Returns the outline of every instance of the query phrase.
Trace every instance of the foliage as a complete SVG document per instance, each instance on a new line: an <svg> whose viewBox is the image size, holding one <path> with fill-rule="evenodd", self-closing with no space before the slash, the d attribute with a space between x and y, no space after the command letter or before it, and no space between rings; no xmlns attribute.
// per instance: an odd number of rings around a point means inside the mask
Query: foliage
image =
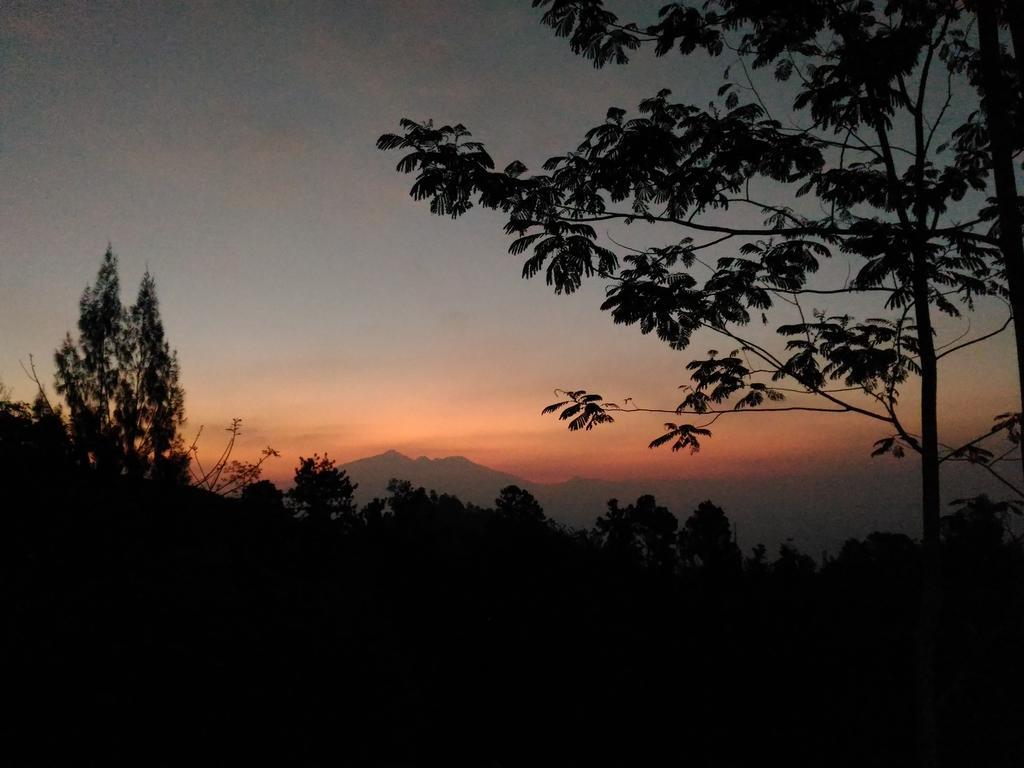
<svg viewBox="0 0 1024 768"><path fill-rule="evenodd" d="M122 307L116 256L108 246L94 285L86 288L81 299L77 342L68 334L56 354L56 388L67 404L72 437L80 459L107 473L154 477L180 483L187 475L187 457L178 432L184 420L184 397L177 358L165 338L153 277L147 271L142 280L134 306Z"/></svg>
<svg viewBox="0 0 1024 768"><path fill-rule="evenodd" d="M247 484L243 487L240 496L241 500L248 505L261 508L284 509L284 493L271 481L264 479Z"/></svg>
<svg viewBox="0 0 1024 768"><path fill-rule="evenodd" d="M55 464L0 463L0 481L19 501L0 515L0 586L10 618L0 659L7 697L19 703L0 723L8 763L76 763L98 755L144 753L156 743L171 763L223 752L233 763L475 765L481 756L506 766L534 765L540 753L565 766L700 764L820 766L913 765L911 644L922 562L920 544L899 534L871 534L818 565L789 543L777 556L756 557L722 577L711 554L687 560L679 529L708 532L695 538L727 553L734 530L721 510L706 502L683 524L650 496L619 507L632 522L634 554L623 558L600 536L515 518L400 482L349 524L313 525L263 501L276 495L261 482L234 498ZM1022 763L1020 736L1024 586L1024 553L997 509L981 504L951 511L941 539L949 576L940 643L942 765L988 768ZM645 536L672 551L672 568L648 553Z"/></svg>
<svg viewBox="0 0 1024 768"><path fill-rule="evenodd" d="M702 416L702 420L665 421L665 432L649 444L696 453L715 422L725 415L786 411L856 413L885 427L874 453L920 453L924 587L917 631L917 724L922 768L938 765L934 641L940 610L940 463L980 455L975 445L997 430L959 447L940 445L938 410L939 359L995 335L1024 316L1024 255L1020 247L1019 202L1006 178L1010 153L999 119L986 124L975 110L957 126L946 123L969 78L971 16L957 0L814 0L785 4L727 0L664 5L655 24L623 23L598 0L534 0L548 26L597 67L628 62L631 51L652 43L656 54L736 54L724 72L717 103L701 106L675 100L667 88L640 102L635 116L614 105L573 150L551 158L532 176L519 160L496 172L493 159L465 127L402 119L400 133L380 136L378 149L405 151L396 170L415 175L411 196L429 202L432 213L458 218L476 205L503 213L512 255L524 255L523 278L540 275L559 294L573 293L593 277L607 284L601 310L680 351L689 347L698 331L718 334L733 351L690 360L686 397L675 409L641 407L629 399L621 407L583 389L558 390L565 397L542 412L558 413L573 431L592 429L624 411ZM937 340L936 315L958 318L981 299L1002 301L1015 308L1000 329L968 339ZM597 234L596 224L628 226L638 222L672 231L656 247L636 248ZM920 434L909 430L897 404L910 377L918 377ZM768 326L768 312L789 314L770 342L755 331L757 320ZM776 97L767 104L751 72L768 68ZM999 43L990 12L984 53L990 65ZM806 572L807 563L785 548L782 559L795 575ZM874 300L867 317L854 317L852 295ZM605 522L618 542L622 511L611 507ZM1017 218L1012 244L992 228ZM1024 395L1024 334L1018 334L1022 399ZM992 463L978 462L1023 498L1024 490L1002 479ZM996 170L997 207L988 196L990 169ZM844 304L824 309L806 306L809 297ZM724 214L759 213L760 225ZM846 261L847 275L834 268L822 269L830 260ZM745 82L730 78L735 65ZM774 405L792 394L794 404Z"/></svg>
<svg viewBox="0 0 1024 768"><path fill-rule="evenodd" d="M995 212L987 200L986 128L976 114L950 127L948 107L970 61L969 18L956 3L939 0L904 0L879 7L871 3L800 3L780 26L776 6L725 0L698 7L670 3L650 26L623 22L594 0L537 0L547 24L597 66L627 62L632 51L650 43L658 54L734 54L718 94L722 102L705 108L674 100L667 89L641 101L636 115L614 106L573 151L551 158L533 175L517 160L498 172L486 149L463 126L401 120L402 133L380 136L379 149L406 151L397 170L417 176L410 192L438 214L459 217L476 205L504 212L511 254L525 255L524 278L543 274L556 293L573 293L590 277L607 281L603 307L616 323L638 326L676 349L686 349L699 330L725 337L734 351L691 360L685 398L675 409L641 408L630 400L621 406L585 390L557 390L564 398L546 408L576 431L611 422L618 411L704 415L703 421L670 422L650 446L697 452L718 417L743 412L803 410L862 414L888 429L882 450L922 452L922 437L908 430L896 407L908 379L928 368L922 387L933 388L935 361L976 340L935 348L933 312L957 317L979 298L1007 296L998 243L989 228ZM597 223L679 229L660 246L638 249L598 236ZM807 308L808 299L836 302L856 294L877 300L877 314L858 320L849 310ZM766 345L749 325L766 322L771 310L794 317L776 326L781 349ZM751 72L768 71L784 94L772 108L763 99ZM760 212L760 226L722 224L722 212ZM824 265L837 259L848 262L851 276L830 285Z"/></svg>
<svg viewBox="0 0 1024 768"><path fill-rule="evenodd" d="M529 525L546 523L546 519L543 509L531 493L514 485L510 485L501 489L498 496L495 500L495 508L499 516L519 524Z"/></svg>
<svg viewBox="0 0 1024 768"><path fill-rule="evenodd" d="M31 473L46 472L57 474L67 471L72 461L72 446L65 423L60 413L53 411L41 397L31 404L12 400L9 393L0 392L0 463L14 473L18 470Z"/></svg>
<svg viewBox="0 0 1024 768"><path fill-rule="evenodd" d="M739 569L741 557L739 549L736 545L730 523L723 510L709 501L703 501L686 522L680 534L680 546L685 562L694 565L700 565L710 570L722 572Z"/></svg>
<svg viewBox="0 0 1024 768"><path fill-rule="evenodd" d="M357 485L352 482L345 471L337 468L336 462L325 455L316 454L308 458L300 457L294 476L294 485L286 494L289 501L300 517L321 521L336 519L350 521L355 514L356 508L353 498Z"/></svg>

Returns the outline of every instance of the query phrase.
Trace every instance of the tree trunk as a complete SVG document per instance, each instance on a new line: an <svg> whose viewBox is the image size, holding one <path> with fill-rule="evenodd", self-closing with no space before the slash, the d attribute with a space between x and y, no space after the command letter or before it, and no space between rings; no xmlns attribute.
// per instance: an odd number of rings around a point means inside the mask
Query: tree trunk
<svg viewBox="0 0 1024 768"><path fill-rule="evenodd" d="M1020 412L1024 414L1024 243L1014 168L1012 127L1005 111L1000 105L1008 103L1015 98L1007 86L1001 67L997 7L995 0L979 0L974 4L978 25L984 96L982 104L988 126L991 154L991 162L999 215L1000 241L1006 272L1015 329L1018 376L1021 400ZM1022 473L1024 473L1024 454L1022 454Z"/></svg>
<svg viewBox="0 0 1024 768"><path fill-rule="evenodd" d="M915 116L915 159L916 195L913 201L913 219L908 212L884 122L879 118L876 128L886 165L890 200L903 227L919 240L911 245L911 280L921 373L920 406L921 428L922 514L922 548L919 614L916 630L915 681L915 708L918 763L921 768L938 768L939 759L935 677L937 636L941 604L940 521L940 489L937 414L937 360L930 310L929 251L922 243L928 239L927 207L923 184L925 163L922 112L919 106Z"/></svg>
<svg viewBox="0 0 1024 768"><path fill-rule="evenodd" d="M1024 11L1019 0L1008 0L1006 10L1006 17L1009 26L1018 76L1018 97L1021 101L1021 107L1024 108Z"/></svg>
<svg viewBox="0 0 1024 768"><path fill-rule="evenodd" d="M921 581L921 595L916 637L917 653L915 667L918 759L921 768L938 768L938 730L936 712L936 688L935 684L936 642L941 604L939 463L937 425L937 363L930 315L926 255L919 251L913 255L915 316L919 341L921 380L922 556Z"/></svg>

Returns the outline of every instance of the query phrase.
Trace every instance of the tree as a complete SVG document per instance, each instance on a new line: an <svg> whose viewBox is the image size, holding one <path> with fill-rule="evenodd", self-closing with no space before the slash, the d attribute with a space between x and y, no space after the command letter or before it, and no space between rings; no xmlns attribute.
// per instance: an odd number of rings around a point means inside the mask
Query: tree
<svg viewBox="0 0 1024 768"><path fill-rule="evenodd" d="M495 508L500 516L510 521L525 525L534 525L546 523L546 519L543 509L531 493L513 484L500 489L499 495L495 500Z"/></svg>
<svg viewBox="0 0 1024 768"><path fill-rule="evenodd" d="M994 197L988 201L993 204L986 217L995 220L989 234L998 240L1002 254L1015 332L1018 377L1022 412L1024 414L1024 223L1022 198L1017 193L1014 162L1024 148L1024 132L1021 128L1024 117L1024 15L1018 2L998 0L974 0L966 5L974 13L978 30L976 46L966 36L957 36L951 40L954 52L950 59L957 71L966 71L982 97L974 124L993 176ZM1010 56L1000 40L1000 26L1009 27L1015 55ZM1024 468L1024 453L1021 453L1022 468Z"/></svg>
<svg viewBox="0 0 1024 768"><path fill-rule="evenodd" d="M636 502L623 508L616 499L609 500L606 513L596 519L595 528L606 549L627 560L636 560L661 571L672 572L677 562L676 544L678 520L666 507L658 505L654 496L646 494L639 497Z"/></svg>
<svg viewBox="0 0 1024 768"><path fill-rule="evenodd" d="M813 558L801 552L793 545L790 539L780 545L778 558L772 565L772 572L775 576L790 580L805 579L813 576L816 570L816 565Z"/></svg>
<svg viewBox="0 0 1024 768"><path fill-rule="evenodd" d="M181 450L178 429L184 420L184 393L179 384L179 368L176 355L166 341L157 298L155 281L147 269L142 279L135 304L129 310L127 331L128 335L118 395L119 418L123 426L123 442L130 473L141 475L152 469L155 476L173 474L178 470L165 471L165 464L172 461L180 462Z"/></svg>
<svg viewBox="0 0 1024 768"><path fill-rule="evenodd" d="M39 397L31 404L12 400L9 391L0 386L0 465L11 478L23 479L27 474L53 478L62 476L72 466L70 444L66 427L60 413L50 408L43 398Z"/></svg>
<svg viewBox="0 0 1024 768"><path fill-rule="evenodd" d="M668 410L613 404L583 389L560 391L566 396L546 409L578 431L611 422L615 413L649 412L699 418L666 422L664 434L650 443L696 452L715 421L730 414L801 410L862 415L885 429L874 453L919 453L922 471L923 587L918 640L918 728L921 765L937 764L933 674L939 594L940 464L966 457L979 440L958 446L939 446L937 400L940 359L1006 329L941 343L935 314L958 317L984 297L1010 300L1001 241L987 227L998 214L987 198L991 161L988 135L975 114L956 127L947 125L955 89L964 87L962 48L972 21L953 0L894 0L883 5L861 0L817 0L788 4L719 0L696 6L672 2L648 25L622 22L598 0L533 0L546 10L542 20L597 66L628 63L629 53L649 43L657 54L734 54L718 94L724 103L706 108L673 101L667 89L642 101L636 118L613 106L574 151L550 159L536 175L518 160L495 172L492 158L461 124L440 126L403 119L401 133L381 136L378 148L407 150L397 169L417 176L410 193L437 214L458 218L476 205L504 212L513 255L527 254L522 276L543 274L556 293L572 293L591 277L608 281L603 309L618 323L636 325L681 351L698 331L718 334L732 351L691 360L683 402ZM597 238L595 223L679 229L658 247L637 248ZM908 428L898 400L913 377L917 377L920 433ZM768 66L775 81L792 94L769 107L753 76ZM777 326L778 344L763 340L751 325L782 309L792 320ZM760 211L762 224L723 224L722 210ZM875 301L869 315L857 320L849 300L852 296ZM1008 414L984 438L1012 428L1020 416ZM851 271L819 268L841 257ZM809 296L834 308L807 307Z"/></svg>
<svg viewBox="0 0 1024 768"><path fill-rule="evenodd" d="M147 270L142 280L135 304L126 310L121 304L116 255L108 246L94 286L86 288L80 302L79 337L76 343L69 332L56 354L56 388L68 405L71 431L80 461L108 473L183 481L187 473L188 459L178 432L184 420L184 398L177 356L166 341L153 278Z"/></svg>
<svg viewBox="0 0 1024 768"><path fill-rule="evenodd" d="M351 522L356 511L353 495L358 485L352 483L346 472L336 467L335 462L326 455L315 454L309 458L300 457L294 476L295 485L287 493L288 498L301 517L317 521L336 519Z"/></svg>
<svg viewBox="0 0 1024 768"><path fill-rule="evenodd" d="M284 494L271 480L261 479L253 482L243 487L240 494L241 500L253 507L261 509L278 510L284 510Z"/></svg>
<svg viewBox="0 0 1024 768"><path fill-rule="evenodd" d="M679 535L680 549L686 561L691 565L699 565L711 571L720 573L739 572L742 560L741 553L734 540L731 524L722 509L709 501L699 503L697 508L686 521Z"/></svg>

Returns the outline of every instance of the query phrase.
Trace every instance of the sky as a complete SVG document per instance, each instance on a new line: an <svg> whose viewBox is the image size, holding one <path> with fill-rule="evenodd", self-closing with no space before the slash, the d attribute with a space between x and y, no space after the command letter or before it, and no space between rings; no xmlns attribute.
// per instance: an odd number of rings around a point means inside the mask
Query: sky
<svg viewBox="0 0 1024 768"><path fill-rule="evenodd" d="M190 439L205 424L200 455L217 452L230 419L243 418L242 459L268 444L282 451L268 475L286 481L299 456L326 452L342 462L394 448L413 456L459 456L542 483L570 478L720 478L723 484L750 483L764 477L834 476L838 487L856 487L856 477L906 474L893 460L868 458L873 441L886 435L873 422L854 415L746 414L721 420L698 456L647 450L664 418L629 414L592 433L570 434L555 419L539 414L558 388L580 388L650 407L675 407L689 357L601 314L602 286L595 284L572 296L554 296L542 280L523 281L520 258L508 254L500 216L477 210L457 221L435 217L407 195L412 178L395 173L398 154L377 152L374 140L404 117L463 123L488 146L499 168L516 158L532 168L575 145L612 105L629 108L666 86L682 101L710 102L727 62L638 56L629 66L596 70L539 23L540 12L524 0L469 1L352 0L345 2L1 3L0 15L0 379L24 399L34 392L21 367L33 354L44 382L52 381L52 352L77 320L78 298L94 277L109 242L119 257L124 300L129 302L145 268L155 275L167 335L180 357ZM950 442L984 431L994 415L1013 408L1016 396L1010 340L1006 335L942 363L942 437ZM614 234L634 246L655 244L680 235L634 227ZM1001 323L998 308L984 307L969 320L975 332ZM692 350L726 349L719 340L698 337ZM968 328L962 320L941 327L947 341ZM650 3L612 3L625 17ZM909 423L914 423L912 394L905 399Z"/></svg>

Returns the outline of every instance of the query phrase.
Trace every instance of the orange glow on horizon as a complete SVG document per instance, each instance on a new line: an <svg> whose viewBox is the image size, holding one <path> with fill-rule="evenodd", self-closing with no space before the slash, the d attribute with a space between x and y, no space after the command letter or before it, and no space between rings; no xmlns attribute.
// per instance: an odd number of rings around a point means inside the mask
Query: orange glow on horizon
<svg viewBox="0 0 1024 768"><path fill-rule="evenodd" d="M840 465L850 454L867 456L881 432L867 420L846 414L741 414L718 423L698 454L674 453L666 447L650 450L646 444L660 433L660 419L621 414L616 423L583 433L569 433L556 418L535 416L516 420L513 415L482 424L465 415L448 421L443 413L408 424L398 415L371 427L339 421L312 428L275 426L265 422L245 422L235 457L252 460L265 445L271 445L283 455L266 463L264 476L281 485L288 485L299 456L327 453L340 464L395 449L411 458L463 456L476 463L538 483L560 482L575 477L615 480L702 478L741 478L800 475ZM205 430L200 455L209 456L216 448L216 430Z"/></svg>

